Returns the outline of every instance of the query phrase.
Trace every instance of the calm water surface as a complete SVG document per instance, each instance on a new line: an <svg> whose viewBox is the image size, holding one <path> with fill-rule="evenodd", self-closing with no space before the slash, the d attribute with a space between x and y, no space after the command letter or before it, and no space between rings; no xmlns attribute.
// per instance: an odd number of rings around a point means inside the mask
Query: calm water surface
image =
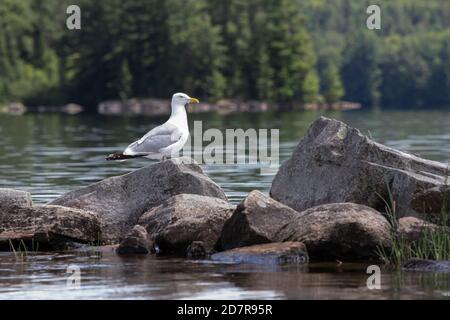
<svg viewBox="0 0 450 320"><path fill-rule="evenodd" d="M110 249L84 252L53 254L34 254L23 260L17 259L10 253L0 253L0 298L81 298L88 299L119 298L161 299L165 298L228 299L287 299L368 298L399 299L448 298L450 294L450 275L383 271L381 290L367 290L366 283L365 265L344 263L341 267L334 265L311 265L307 267L241 266L222 265L169 258L142 257L130 258L117 257ZM45 203L66 192L110 176L128 172L150 162L143 160L114 163L104 162L105 155L119 150L164 120L141 117L106 117L90 115L72 116L53 114L15 116L0 115L0 187L15 188L32 192L34 203ZM400 112L356 111L323 114L338 119L358 128L364 133L385 144L429 159L450 163L450 112L435 111L419 112ZM191 120L203 120L203 128L280 128L280 161L285 160L319 113L281 113L277 114L204 115L191 115ZM273 176L261 174L258 166L239 165L229 166L203 165L203 170L225 190L231 201L237 202L254 188L268 193ZM81 268L82 278L81 290L66 290L66 267L74 264Z"/></svg>

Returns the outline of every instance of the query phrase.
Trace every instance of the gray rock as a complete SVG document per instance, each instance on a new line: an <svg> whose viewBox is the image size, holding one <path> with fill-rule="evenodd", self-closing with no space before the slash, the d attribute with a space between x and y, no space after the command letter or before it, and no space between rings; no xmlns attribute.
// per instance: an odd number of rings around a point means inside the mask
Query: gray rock
<svg viewBox="0 0 450 320"><path fill-rule="evenodd" d="M381 198L389 199L387 185L391 190L396 203L397 217L418 216L435 223L439 216L445 200L450 208L450 190L447 185L449 181L447 165L423 159L413 155L390 148L375 142L364 136L356 129L350 127L339 121L321 117L313 123L291 157L280 168L273 182L270 194L276 200L289 206L300 212L314 206L328 203L349 202L366 205L384 212L385 204Z"/></svg>
<svg viewBox="0 0 450 320"><path fill-rule="evenodd" d="M308 263L308 254L305 245L299 242L284 242L282 243L277 243L263 244L238 248L214 254L211 257L212 260L218 262L234 264L268 264L272 265L295 264L304 264Z"/></svg>
<svg viewBox="0 0 450 320"><path fill-rule="evenodd" d="M82 209L97 212L102 223L104 242L109 243L118 241L120 237L128 233L143 213L151 208L159 205L165 200L175 195L185 193L202 195L227 200L226 196L219 186L203 173L200 167L191 158L177 158L153 164L125 175L109 178L89 186L70 192L51 202L53 204Z"/></svg>
<svg viewBox="0 0 450 320"><path fill-rule="evenodd" d="M117 254L147 254L152 251L153 243L149 238L148 234L146 230L143 226L136 225L127 235L124 239L122 239L116 251Z"/></svg>
<svg viewBox="0 0 450 320"><path fill-rule="evenodd" d="M145 226L151 238L159 249L161 253L173 253L185 255L189 245L195 241L202 241L206 251L209 252L213 250L219 239L222 228L226 220L230 218L235 208L236 207L223 200L216 198L190 194L181 194L173 197L165 201L159 206L153 208L144 214L139 220L139 224Z"/></svg>
<svg viewBox="0 0 450 320"><path fill-rule="evenodd" d="M278 238L283 241L297 241L302 242L306 245L311 260L316 261L331 261L337 259L341 260L354 261L371 259L376 258L376 251L378 246L388 249L390 247L392 234L390 225L383 215L371 208L361 205L349 203L339 203L335 204L330 204L314 207L302 212L297 216L288 224L279 231Z"/></svg>
<svg viewBox="0 0 450 320"><path fill-rule="evenodd" d="M294 210L266 196L262 193L258 191L252 191L247 196L238 206L232 216L225 224L222 230L221 239L221 246L223 250L227 250L239 247L249 246L257 244L276 242L276 235L279 230L293 219L299 213Z"/></svg>
<svg viewBox="0 0 450 320"><path fill-rule="evenodd" d="M0 249L9 251L11 242L16 249L21 245L25 244L28 250L49 250L64 249L68 246L74 243L98 243L101 234L100 223L95 213L64 207L47 205L49 206L12 206L7 209L0 212Z"/></svg>
<svg viewBox="0 0 450 320"><path fill-rule="evenodd" d="M431 272L441 272L450 273L450 261L436 261L428 260L412 259L410 260L409 260L403 264L402 269L408 271Z"/></svg>
<svg viewBox="0 0 450 320"><path fill-rule="evenodd" d="M432 232L437 231L441 227L435 224L413 217L404 217L399 219L398 224L398 233L399 237L409 243L415 242L421 239L425 232ZM450 228L446 227L445 228L450 235Z"/></svg>
<svg viewBox="0 0 450 320"><path fill-rule="evenodd" d="M31 194L27 192L12 189L8 189L0 188L0 210L3 210L12 206L20 206L31 207L32 205L32 201Z"/></svg>

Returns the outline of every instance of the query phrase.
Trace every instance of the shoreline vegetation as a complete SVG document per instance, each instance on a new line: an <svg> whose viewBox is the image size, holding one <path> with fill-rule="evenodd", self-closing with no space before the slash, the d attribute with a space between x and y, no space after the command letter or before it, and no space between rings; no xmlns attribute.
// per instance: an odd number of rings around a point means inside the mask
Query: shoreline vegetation
<svg viewBox="0 0 450 320"><path fill-rule="evenodd" d="M380 262L396 268L442 272L450 272L449 251L450 238L448 168L444 164L424 159L380 144L363 135L360 131L337 120L321 117L314 121L287 161L282 164L273 180L269 196L254 189L237 206L229 202L222 188L207 176L196 162L189 158L176 158L156 163L126 174L105 179L91 185L71 191L44 205L34 205L28 192L0 188L0 249L31 252L39 245L39 250L58 250L92 245L115 245L117 254L146 254L173 255L190 259L210 260L221 263L288 264L301 265L318 262Z"/></svg>
<svg viewBox="0 0 450 320"><path fill-rule="evenodd" d="M133 97L168 98L174 91L187 92L203 101L216 101L224 97L231 97L243 101L266 101L270 103L331 105L340 101L359 102L363 107L402 108L450 107L450 7L443 0L403 0L381 1L381 30L367 30L367 8L372 1L284 0L275 1L253 0L162 0L102 1L82 0L76 1L81 11L81 30L68 30L66 26L68 0L31 1L1 0L0 5L0 20L6 27L0 28L0 103L20 102L28 106L58 106L70 102L85 106L92 113L101 101L128 100Z"/></svg>

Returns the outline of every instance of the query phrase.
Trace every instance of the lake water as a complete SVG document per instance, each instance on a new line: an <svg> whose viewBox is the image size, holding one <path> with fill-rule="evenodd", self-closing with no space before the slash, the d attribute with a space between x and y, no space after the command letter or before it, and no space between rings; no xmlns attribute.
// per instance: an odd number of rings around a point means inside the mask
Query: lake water
<svg viewBox="0 0 450 320"><path fill-rule="evenodd" d="M110 250L101 249L85 252L53 254L34 254L25 259L16 259L12 253L0 253L0 298L134 298L157 299L165 298L286 299L371 298L448 298L450 294L450 276L441 274L382 271L382 290L368 290L366 286L366 265L345 263L341 266L330 264L304 267L242 266L219 265L171 258L151 257L120 258ZM104 178L128 172L150 163L144 160L111 163L104 160L105 155L119 150L163 120L141 117L112 117L89 115L29 114L21 117L0 115L0 187L14 188L31 192L35 203L45 203L68 191L97 181ZM359 129L381 143L437 161L450 163L450 112L436 111L382 111L325 112L323 115L341 120ZM286 160L313 120L322 114L311 112L222 115L192 114L190 120L202 120L204 129L261 128L280 129L280 161ZM203 170L224 189L231 201L236 203L254 188L268 193L274 175L262 174L258 165L203 165ZM67 290L66 285L66 269L70 264L81 267L82 285L80 290Z"/></svg>

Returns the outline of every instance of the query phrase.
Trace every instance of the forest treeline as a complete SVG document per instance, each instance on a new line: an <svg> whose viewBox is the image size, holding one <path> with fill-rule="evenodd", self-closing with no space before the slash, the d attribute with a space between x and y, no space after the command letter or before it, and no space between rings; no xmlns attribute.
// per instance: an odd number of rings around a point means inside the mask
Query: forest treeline
<svg viewBox="0 0 450 320"><path fill-rule="evenodd" d="M356 0L109 0L102 1L85 0L0 0L0 102L21 101L30 105L74 102L93 107L100 101L108 99L125 99L133 97L168 97L175 91L183 91L210 101L225 97L290 103L350 101L362 103L365 107L378 105L384 108L450 107L450 1L436 0L389 0L378 1L382 11L381 30L368 30L366 26L366 7L374 1ZM77 4L81 9L81 30L67 30L66 25L66 9L69 4Z"/></svg>

